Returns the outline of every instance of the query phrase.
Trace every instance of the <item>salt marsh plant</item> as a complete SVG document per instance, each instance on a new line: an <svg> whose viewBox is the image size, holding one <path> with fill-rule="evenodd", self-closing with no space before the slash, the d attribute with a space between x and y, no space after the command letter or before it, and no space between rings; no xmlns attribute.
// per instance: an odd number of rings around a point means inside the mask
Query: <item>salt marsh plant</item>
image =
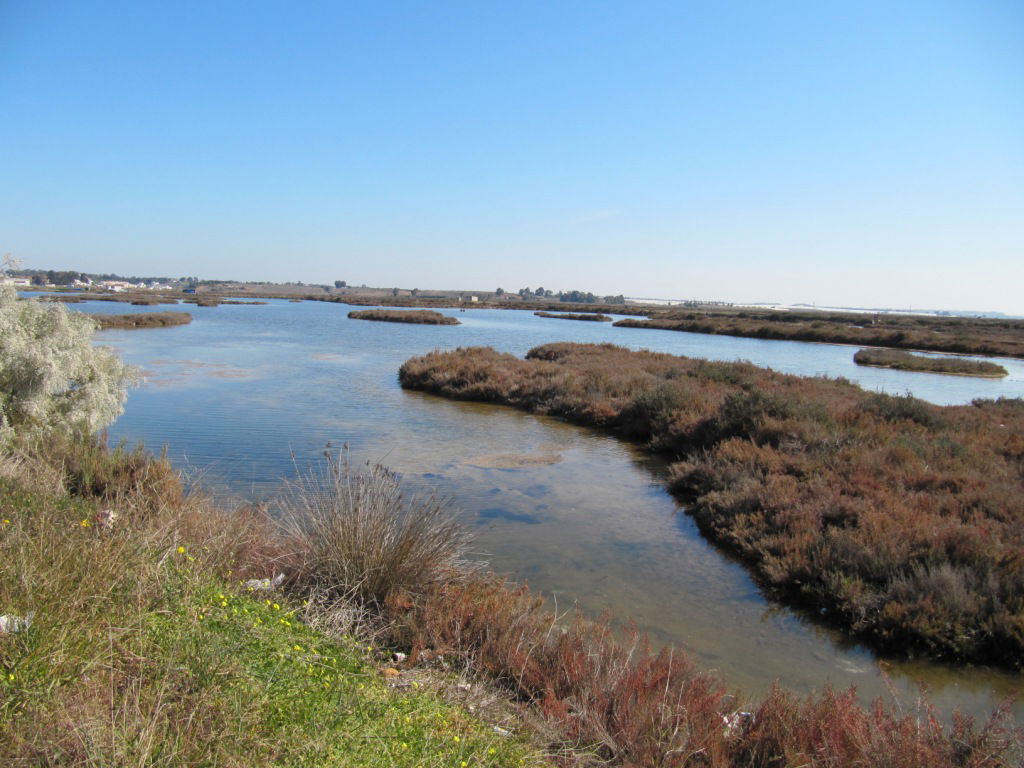
<svg viewBox="0 0 1024 768"><path fill-rule="evenodd" d="M134 381L136 373L109 350L91 344L96 325L87 315L69 312L62 304L44 305L34 301L20 301L13 286L0 286L0 441L10 441L16 433L28 437L53 431L81 436L88 435L112 423L122 411L128 385Z"/></svg>
<svg viewBox="0 0 1024 768"><path fill-rule="evenodd" d="M886 650L1019 668L1024 650L1024 502L1020 493L1024 452L1024 400L977 401L966 406L937 406L912 397L867 392L843 380L789 376L744 363L718 363L603 345L560 343L533 348L524 360L485 347L438 352L407 361L400 370L401 385L462 399L501 403L611 430L673 458L670 484L708 537L742 557L761 582L779 597L814 608L857 635Z"/></svg>

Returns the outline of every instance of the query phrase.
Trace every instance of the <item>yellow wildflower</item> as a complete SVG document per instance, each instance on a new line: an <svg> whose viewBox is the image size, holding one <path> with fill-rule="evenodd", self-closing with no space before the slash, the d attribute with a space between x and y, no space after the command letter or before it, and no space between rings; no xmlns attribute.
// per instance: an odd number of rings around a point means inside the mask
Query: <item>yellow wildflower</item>
<svg viewBox="0 0 1024 768"><path fill-rule="evenodd" d="M184 554L186 551L184 547L185 546L178 546L177 549L178 554Z"/></svg>

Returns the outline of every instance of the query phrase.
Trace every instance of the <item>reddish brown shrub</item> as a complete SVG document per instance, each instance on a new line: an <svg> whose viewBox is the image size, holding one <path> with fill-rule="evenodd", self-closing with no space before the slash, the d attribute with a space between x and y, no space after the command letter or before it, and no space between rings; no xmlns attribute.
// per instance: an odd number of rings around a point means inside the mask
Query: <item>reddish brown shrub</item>
<svg viewBox="0 0 1024 768"><path fill-rule="evenodd" d="M868 393L846 381L789 376L743 363L715 363L602 345L559 343L531 349L526 360L480 348L433 354L407 361L400 370L402 385L458 398L498 402L606 428L677 456L670 487L691 503L689 509L707 536L743 556L757 576L793 600L819 607L876 646L898 651L915 650L932 656L1019 666L1024 656L1021 627L1024 622L1024 464L1024 406L1017 401L975 402L972 406L938 407L911 397Z"/></svg>

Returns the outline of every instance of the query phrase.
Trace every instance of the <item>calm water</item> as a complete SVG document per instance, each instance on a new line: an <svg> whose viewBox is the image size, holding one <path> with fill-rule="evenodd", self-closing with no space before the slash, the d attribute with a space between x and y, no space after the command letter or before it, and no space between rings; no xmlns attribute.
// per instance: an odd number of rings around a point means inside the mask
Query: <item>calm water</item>
<svg viewBox="0 0 1024 768"><path fill-rule="evenodd" d="M743 359L793 374L843 376L873 390L913 394L937 403L965 403L977 397L1024 396L1024 362L999 360L1011 373L1002 381L905 373L854 366L851 347L740 339L538 318L527 312L494 310L444 311L461 319L462 326L436 327L348 320L345 305L273 301L265 306L186 307L195 316L192 325L167 329L103 332L99 337L145 371L147 382L131 394L124 416L111 428L111 439L167 448L180 467L201 474L203 484L245 497L270 496L283 478L319 459L326 445L348 444L354 461L381 461L399 472L412 489L436 489L450 498L476 533L477 556L555 599L560 609L575 602L592 614L609 609L620 619L632 618L657 641L680 645L748 693L762 693L775 678L796 691L855 685L864 698L888 697L891 684L911 707L920 682L927 684L938 707L984 714L1022 682L1022 677L983 669L951 669L935 665L882 660L795 612L769 604L743 569L703 541L689 517L662 488L665 464L607 435L500 407L452 401L400 389L395 373L405 359L434 349L487 344L518 355L549 341L610 341L626 346L720 360ZM508 454L539 456L553 463L510 469ZM74 308L102 312L148 311L120 304L88 303Z"/></svg>

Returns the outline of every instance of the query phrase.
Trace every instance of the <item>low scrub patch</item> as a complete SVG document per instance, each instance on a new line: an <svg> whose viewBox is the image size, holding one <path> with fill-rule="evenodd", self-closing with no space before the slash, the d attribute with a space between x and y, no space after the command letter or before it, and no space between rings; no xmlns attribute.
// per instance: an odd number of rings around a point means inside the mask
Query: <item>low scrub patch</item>
<svg viewBox="0 0 1024 768"><path fill-rule="evenodd" d="M610 322L613 317L599 313L555 313L543 311L537 311L533 314L540 317L571 320L603 322Z"/></svg>
<svg viewBox="0 0 1024 768"><path fill-rule="evenodd" d="M608 429L675 457L670 488L689 502L689 510L707 536L741 556L762 583L786 600L810 606L881 649L942 659L991 663L1019 669L1024 655L1024 406L1020 400L978 401L969 406L939 407L914 398L869 393L844 380L792 377L744 363L718 363L603 345L560 343L534 348L524 360L483 347L435 353L409 360L400 368L401 385L457 398L502 403Z"/></svg>
<svg viewBox="0 0 1024 768"><path fill-rule="evenodd" d="M928 357L917 355L901 350L871 349L862 349L854 354L854 362L860 365L910 371L997 378L1008 375L1007 369L992 362L968 360L956 357Z"/></svg>
<svg viewBox="0 0 1024 768"><path fill-rule="evenodd" d="M880 315L869 318L863 315L834 313L733 311L705 312L670 310L651 313L647 320L627 318L614 323L621 327L648 328L765 339L830 343L994 356L1024 357L1024 320L950 317L923 317L903 315Z"/></svg>
<svg viewBox="0 0 1024 768"><path fill-rule="evenodd" d="M445 325L460 325L460 320L431 310L364 310L352 311L347 314L349 318L375 321L420 324Z"/></svg>
<svg viewBox="0 0 1024 768"><path fill-rule="evenodd" d="M119 314L91 314L90 317L97 323L100 330L113 329L134 329L166 327L188 324L192 322L192 315L187 312L168 312L142 312Z"/></svg>

